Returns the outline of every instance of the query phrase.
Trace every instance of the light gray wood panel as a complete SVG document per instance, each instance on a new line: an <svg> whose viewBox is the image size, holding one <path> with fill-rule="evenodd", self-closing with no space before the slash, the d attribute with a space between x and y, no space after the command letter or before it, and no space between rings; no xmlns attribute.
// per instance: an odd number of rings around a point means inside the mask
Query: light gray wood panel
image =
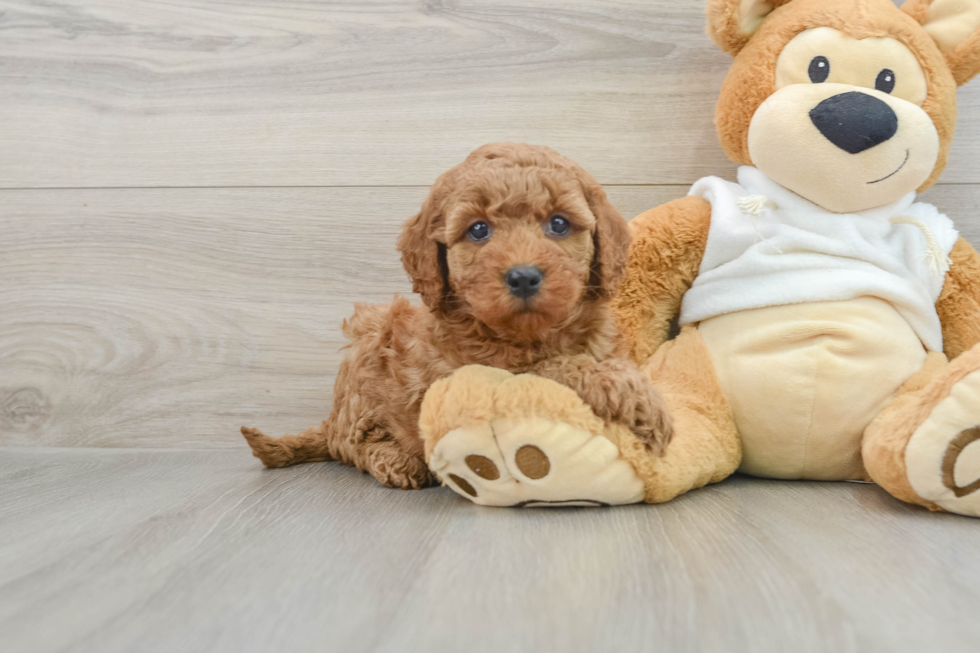
<svg viewBox="0 0 980 653"><path fill-rule="evenodd" d="M387 302L394 293L411 291L394 247L401 222L417 210L427 190L421 188L357 189L241 189L0 191L0 443L33 446L242 447L238 427L245 422L275 433L295 432L326 418L344 342L339 327L356 302ZM686 193L679 187L609 187L610 197L628 217ZM943 185L927 196L954 216L980 216L980 187ZM959 220L965 233L980 244L980 218Z"/></svg>
<svg viewBox="0 0 980 653"><path fill-rule="evenodd" d="M548 144L589 166L603 183L691 183L701 176L733 170L718 146L712 124L715 99L731 60L704 35L704 0L464 0L460 1L358 0L242 1L64 0L54 3L0 0L3 34L0 44L0 183L4 187L327 185L426 185L482 142L513 140ZM946 181L980 183L980 83L961 91L961 122Z"/></svg>
<svg viewBox="0 0 980 653"><path fill-rule="evenodd" d="M82 652L381 651L387 652L584 651L824 652L975 651L980 644L980 541L977 521L905 506L872 485L779 482L737 477L658 507L521 511L475 507L446 489L406 492L385 489L357 471L328 463L265 471L245 452L6 449L0 457L0 531L0 624L5 650L14 653Z"/></svg>

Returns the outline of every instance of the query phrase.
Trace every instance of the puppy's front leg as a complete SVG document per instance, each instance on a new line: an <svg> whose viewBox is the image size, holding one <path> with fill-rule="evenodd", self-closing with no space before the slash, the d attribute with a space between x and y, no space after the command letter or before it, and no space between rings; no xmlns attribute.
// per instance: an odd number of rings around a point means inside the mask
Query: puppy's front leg
<svg viewBox="0 0 980 653"><path fill-rule="evenodd" d="M620 359L608 359L601 362L587 356L554 357L528 368L529 373L553 380L573 389L598 417L627 425L652 453L661 454L671 439L673 430L669 411L661 394L631 361Z"/></svg>

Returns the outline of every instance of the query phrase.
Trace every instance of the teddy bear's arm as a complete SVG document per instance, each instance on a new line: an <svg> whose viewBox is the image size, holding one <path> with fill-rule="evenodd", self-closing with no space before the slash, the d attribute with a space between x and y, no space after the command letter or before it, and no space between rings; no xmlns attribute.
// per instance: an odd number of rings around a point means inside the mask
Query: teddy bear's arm
<svg viewBox="0 0 980 653"><path fill-rule="evenodd" d="M625 275L613 304L618 326L630 349L632 358L638 363L646 361L667 338L672 322L679 312L682 298L697 276L706 245L711 217L711 204L702 197L688 196L650 210L635 218L630 224L633 237Z"/></svg>
<svg viewBox="0 0 980 653"><path fill-rule="evenodd" d="M968 350L980 341L980 256L970 243L961 237L954 246L950 254L952 262L936 307L943 328L944 350L950 361Z"/></svg>

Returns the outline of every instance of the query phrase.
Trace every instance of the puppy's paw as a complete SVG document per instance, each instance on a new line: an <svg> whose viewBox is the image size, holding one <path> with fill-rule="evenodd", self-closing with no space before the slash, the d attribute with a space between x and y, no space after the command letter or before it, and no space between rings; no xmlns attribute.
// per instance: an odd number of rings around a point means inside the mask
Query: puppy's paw
<svg viewBox="0 0 980 653"><path fill-rule="evenodd" d="M408 455L398 448L392 447L376 447L369 453L367 466L369 473L386 487L405 490L416 490L425 488L433 484L432 474L423 458Z"/></svg>
<svg viewBox="0 0 980 653"><path fill-rule="evenodd" d="M598 416L607 421L621 424L629 428L649 453L659 456L663 453L673 434L672 419L663 396L644 374L629 361L610 359L599 364L597 371L579 390L580 395L593 409Z"/></svg>
<svg viewBox="0 0 980 653"><path fill-rule="evenodd" d="M647 382L636 388L637 393L631 411L631 418L624 422L644 445L647 451L658 456L663 454L673 435L673 424L669 411L661 393L651 383Z"/></svg>

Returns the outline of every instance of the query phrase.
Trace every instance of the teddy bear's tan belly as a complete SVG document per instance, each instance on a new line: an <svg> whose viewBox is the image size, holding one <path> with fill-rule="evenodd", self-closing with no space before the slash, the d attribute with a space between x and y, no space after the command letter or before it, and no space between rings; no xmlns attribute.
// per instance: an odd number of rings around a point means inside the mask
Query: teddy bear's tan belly
<svg viewBox="0 0 980 653"><path fill-rule="evenodd" d="M866 427L892 397L900 386L925 363L926 351L906 321L886 302L872 297L853 300L762 308L717 317L700 323L699 330L712 355L723 390L730 399L743 445L742 472L758 476L791 479L845 480L866 478L861 458L861 438Z"/></svg>

